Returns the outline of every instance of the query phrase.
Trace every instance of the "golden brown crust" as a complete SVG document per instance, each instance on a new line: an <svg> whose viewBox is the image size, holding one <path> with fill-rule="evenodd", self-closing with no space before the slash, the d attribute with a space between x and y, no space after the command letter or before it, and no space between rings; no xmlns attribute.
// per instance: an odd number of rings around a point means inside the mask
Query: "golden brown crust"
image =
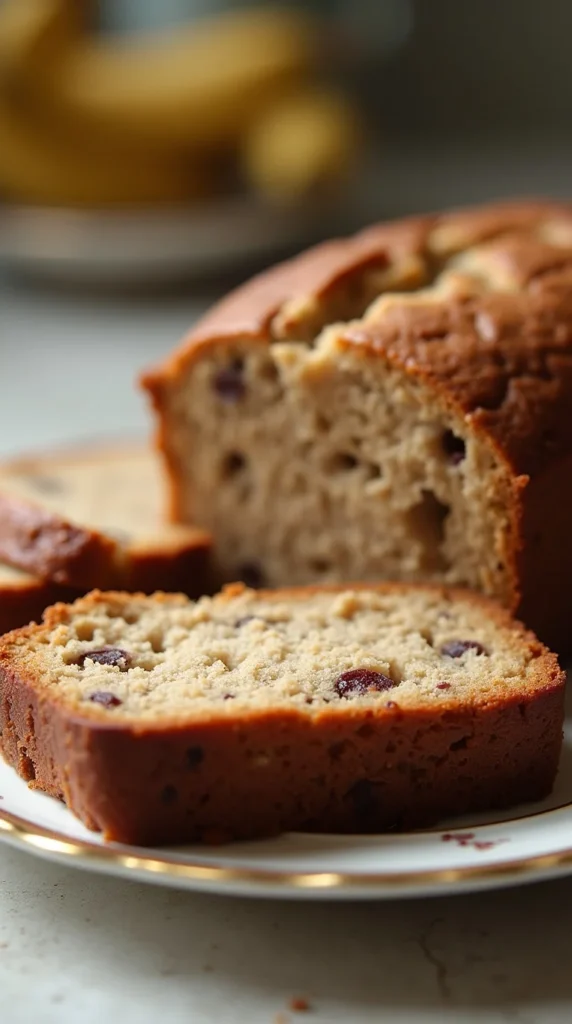
<svg viewBox="0 0 572 1024"><path fill-rule="evenodd" d="M529 647L534 659L534 678L520 691L464 702L447 697L439 708L402 709L393 701L379 707L330 707L313 715L290 709L261 709L233 716L217 713L192 720L110 722L106 716L80 713L51 697L26 660L26 642L66 621L71 613L68 605L59 605L47 612L44 626L18 630L0 642L0 745L5 758L31 784L61 799L91 828L103 831L107 839L142 844L256 837L291 830L359 832L427 825L449 815L540 799L550 791L557 768L562 736L564 677L555 658L532 635L515 625L516 638ZM134 595L94 593L79 602L82 611L103 602L120 605ZM514 626L507 613L483 598L470 596L500 624ZM181 597L158 594L160 603L178 603ZM384 584L380 591L407 590L407 585ZM293 597L298 591L275 592L278 598ZM229 600L237 590L229 587Z"/></svg>
<svg viewBox="0 0 572 1024"><path fill-rule="evenodd" d="M206 345L247 336L267 345L282 338L308 339L333 319L344 320L337 329L338 342L371 357L381 357L411 376L420 378L492 445L508 469L512 482L509 515L512 525L512 608L562 653L572 646L565 609L572 566L572 544L560 511L572 497L572 247L572 204L522 200L373 227L348 240L328 243L253 280L221 303L190 333L183 345L161 368L143 378L159 417L159 443L170 470L173 508L180 507L181 479L170 444L167 408L170 391ZM364 284L364 274L374 266L386 269L377 294L387 293L364 313L373 295ZM354 281L340 308L331 295L340 295L350 279ZM559 486L560 502L553 503Z"/></svg>
<svg viewBox="0 0 572 1024"><path fill-rule="evenodd" d="M372 268L387 269L395 261L400 264L418 256L429 220L420 218L405 222L397 227L390 224L368 229L352 238L335 240L323 243L286 262L277 265L253 278L221 301L197 323L179 348L158 368L143 375L142 382L152 395L160 392L164 383L175 378L187 364L189 355L201 344L240 336L269 342L275 339L272 327L273 320L289 300L309 294L321 301L333 293L338 286Z"/></svg>
<svg viewBox="0 0 572 1024"><path fill-rule="evenodd" d="M418 284L429 283L441 268L441 259L495 238L512 234L518 245L512 266L523 282L527 276L523 265L525 258L517 254L521 237L546 222L564 224L569 231L572 247L572 208L570 204L534 201L502 203L452 213L413 218L372 226L352 237L323 243L288 261L258 275L223 299L195 325L179 348L158 368L143 375L143 384L153 391L169 378L176 377L195 347L206 342L241 336L274 340L273 322L285 304L295 298L310 296L323 300L352 275L357 277L370 266L400 267L414 259L425 265ZM544 272L546 263L554 265L553 248L545 245L546 253L534 273ZM564 253L560 250L559 264Z"/></svg>
<svg viewBox="0 0 572 1024"><path fill-rule="evenodd" d="M95 586L145 590L148 594L159 588L184 591L194 598L210 588L209 567L210 538L206 532L192 527L166 530L158 520L156 535L141 541L117 538L106 532L72 520L40 503L3 490L0 476L0 559L43 580L85 592ZM89 445L84 448L15 460L6 463L3 469L9 473L33 476L42 470L47 476L57 473L59 466L80 461L100 463L111 453L115 459L122 454L127 461L133 456L141 457L141 445L124 446L118 454L117 448ZM55 589L53 600L59 595Z"/></svg>
<svg viewBox="0 0 572 1024"><path fill-rule="evenodd" d="M278 340L272 326L285 304L294 298L308 296L321 300L351 274L359 275L373 263L387 267L415 257L425 264L424 284L436 277L434 260L497 239L482 268L477 262L474 269L501 278L515 292L486 291L480 294L444 294L439 302L432 296L392 301L366 320L349 324L343 335L349 343L385 353L411 373L432 379L463 412L471 414L475 425L493 438L517 474L536 472L548 462L572 450L572 421L564 413L572 386L572 205L533 202L495 205L475 210L372 227L350 239L323 244L254 278L221 302L196 325L180 348L159 369L144 376L143 383L155 396L191 362L196 348L227 338L251 337L270 342ZM568 237L568 244L549 244L537 236L548 224L558 238Z"/></svg>
<svg viewBox="0 0 572 1024"><path fill-rule="evenodd" d="M556 770L561 739L562 689L548 689L533 699L435 717L426 713L388 716L374 720L364 713L350 717L330 716L310 721L293 714L259 716L232 730L211 721L161 732L87 725L41 703L35 690L26 681L2 668L0 677L7 716L2 713L3 756L33 785L64 800L88 827L103 831L106 839L145 845L213 839L246 839L290 830L360 832L429 825L447 816L542 799L550 791ZM281 752L264 771L256 767L257 756L269 750Z"/></svg>

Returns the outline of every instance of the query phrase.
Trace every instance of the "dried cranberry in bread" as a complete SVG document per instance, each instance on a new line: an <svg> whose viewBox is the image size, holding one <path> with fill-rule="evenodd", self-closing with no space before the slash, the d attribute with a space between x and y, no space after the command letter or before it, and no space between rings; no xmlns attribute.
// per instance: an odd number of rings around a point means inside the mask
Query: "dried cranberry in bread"
<svg viewBox="0 0 572 1024"><path fill-rule="evenodd" d="M44 611L48 606L58 601L72 600L78 595L73 589L40 579L22 571L0 563L0 634L41 619Z"/></svg>
<svg viewBox="0 0 572 1024"><path fill-rule="evenodd" d="M246 590L239 585L193 603L179 596L97 593L48 611L43 625L12 632L0 642L0 736L4 757L34 786L62 799L91 829L102 830L108 839L144 844L264 836L287 830L358 832L424 825L446 816L539 799L550 791L557 768L562 736L564 677L553 655L494 603L466 592L386 583L378 587L316 588L270 592Z"/></svg>
<svg viewBox="0 0 572 1024"><path fill-rule="evenodd" d="M156 589L183 591L196 597L207 588L210 538L203 530L164 523L162 518L163 484L159 462L145 446L108 445L19 459L0 466L0 559L35 575L86 591L94 587L122 587L150 592Z"/></svg>
<svg viewBox="0 0 572 1024"><path fill-rule="evenodd" d="M545 202L514 202L375 226L350 239L324 244L254 279L221 303L192 331L181 349L145 380L157 410L161 445L170 473L173 517L212 530L221 575L271 585L381 578L424 579L469 585L498 598L559 651L572 646L568 598L572 568L569 507L572 496L572 206Z"/></svg>

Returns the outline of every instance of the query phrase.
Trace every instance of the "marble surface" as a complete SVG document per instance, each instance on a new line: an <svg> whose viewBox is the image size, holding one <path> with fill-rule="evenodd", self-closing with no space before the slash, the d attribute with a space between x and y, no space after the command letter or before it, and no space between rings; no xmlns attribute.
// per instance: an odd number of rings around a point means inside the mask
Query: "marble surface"
<svg viewBox="0 0 572 1024"><path fill-rule="evenodd" d="M131 1024L298 1024L438 1024L565 1024L572 1016L571 930L572 880L466 897L364 905L296 904L195 895L89 875L39 861L0 846L0 1018L4 1024L95 1024L103 1019ZM312 1009L305 1014L289 1008L292 998L306 998Z"/></svg>
<svg viewBox="0 0 572 1024"><path fill-rule="evenodd" d="M365 905L314 905L194 895L101 877L52 865L0 845L0 1021L4 1024L93 1024L101 1019L129 1024L292 1024L306 1020L321 1024L428 1024L447 1020L459 1024L563 1024L572 1018L572 879L468 897ZM0 454L89 437L143 432L149 427L144 401L132 384L135 372L167 351L205 304L206 299L141 300L135 308L128 301L53 294L0 280ZM309 1013L296 1012L288 1005L296 996L309 999Z"/></svg>

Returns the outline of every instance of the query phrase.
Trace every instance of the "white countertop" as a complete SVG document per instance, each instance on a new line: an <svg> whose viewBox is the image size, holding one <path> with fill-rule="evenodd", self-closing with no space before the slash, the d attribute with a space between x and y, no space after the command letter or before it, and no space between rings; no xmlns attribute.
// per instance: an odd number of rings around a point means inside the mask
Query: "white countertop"
<svg viewBox="0 0 572 1024"><path fill-rule="evenodd" d="M149 432L150 419L145 399L135 383L138 373L163 357L175 344L206 304L190 299L141 299L136 303L122 298L110 299L38 288L3 280L0 276L0 455L90 438Z"/></svg>
<svg viewBox="0 0 572 1024"><path fill-rule="evenodd" d="M127 1024L283 1024L306 1020L322 1024L393 1024L450 1021L456 1024L563 1024L572 1020L572 880L468 897L365 905L322 905L201 896L100 877L52 865L0 845L0 1024L90 1024L102 1020ZM204 304L190 299L147 301L134 308L127 302L65 296L0 282L0 454L105 434L137 433L149 427L144 402L132 385L135 372L167 351ZM293 997L307 997L313 1010L305 1015L287 1007Z"/></svg>
<svg viewBox="0 0 572 1024"><path fill-rule="evenodd" d="M102 1020L127 1024L280 1024L432 1024L565 1024L572 1017L572 972L570 968L572 880L466 897L355 905L260 901L197 895L94 876L48 864L0 846L0 1018L3 1024L98 1024ZM295 1014L287 1008L292 997L307 997L313 1012Z"/></svg>

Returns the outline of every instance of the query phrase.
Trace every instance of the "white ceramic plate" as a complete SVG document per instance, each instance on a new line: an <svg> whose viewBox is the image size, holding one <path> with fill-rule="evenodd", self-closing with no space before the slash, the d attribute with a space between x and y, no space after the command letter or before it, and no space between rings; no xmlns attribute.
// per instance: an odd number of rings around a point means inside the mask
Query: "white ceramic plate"
<svg viewBox="0 0 572 1024"><path fill-rule="evenodd" d="M349 836L288 834L276 839L223 846L150 849L103 843L99 836L88 831L57 801L29 789L0 759L0 839L24 850L77 867L176 887L242 895L339 899L382 899L420 895L435 895L511 885L572 873L572 693L560 770L553 796L541 803L515 809L505 814L485 815L443 824L439 829L380 836Z"/></svg>

